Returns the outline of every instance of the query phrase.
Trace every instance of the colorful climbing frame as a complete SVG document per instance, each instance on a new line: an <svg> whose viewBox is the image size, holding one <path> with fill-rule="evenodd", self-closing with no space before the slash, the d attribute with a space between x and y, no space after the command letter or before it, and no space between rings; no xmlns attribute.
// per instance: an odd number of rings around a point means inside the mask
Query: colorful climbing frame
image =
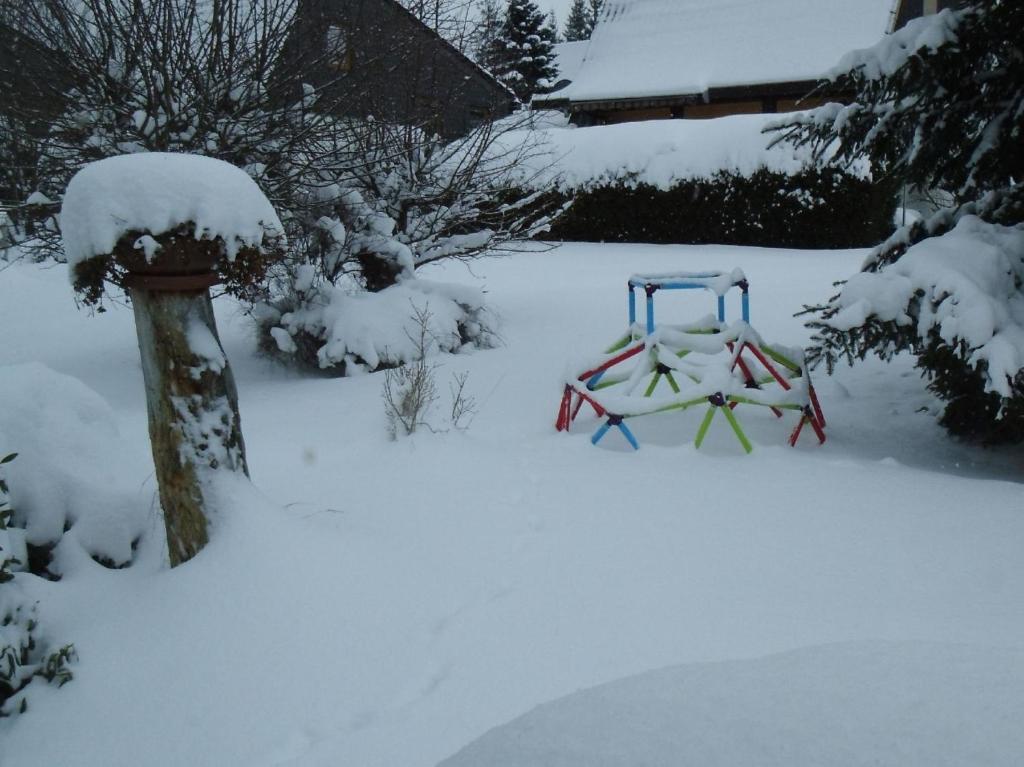
<svg viewBox="0 0 1024 767"><path fill-rule="evenodd" d="M749 283L739 268L728 273L710 272L634 275L628 279L628 328L625 334L565 382L555 429L567 432L586 404L601 422L590 441L597 445L614 427L634 449L639 449L639 441L627 424L628 419L707 405L707 410L693 441L697 448L701 446L717 413L721 412L741 447L748 453L754 449L735 412L740 405L766 407L780 420L788 410L800 414L788 441L795 446L805 426L809 426L821 444L825 442L825 420L804 361L802 350L766 344L750 325ZM685 324L655 324L655 297L660 291L711 291L717 298L716 314ZM737 289L740 293L740 320L726 321L727 295ZM637 322L637 291L643 291L645 302L644 322Z"/></svg>

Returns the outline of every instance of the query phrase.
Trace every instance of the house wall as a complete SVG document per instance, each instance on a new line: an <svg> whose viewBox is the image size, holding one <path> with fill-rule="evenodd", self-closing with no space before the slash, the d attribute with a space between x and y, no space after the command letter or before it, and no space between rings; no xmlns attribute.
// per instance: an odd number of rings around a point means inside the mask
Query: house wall
<svg viewBox="0 0 1024 767"><path fill-rule="evenodd" d="M826 103L829 99L820 97L796 98L788 97L766 97L754 99L739 99L716 101L710 103L680 104L667 106L636 108L581 110L574 113L572 117L574 123L581 125L610 124L657 119L708 119L741 114L788 112L811 109Z"/></svg>
<svg viewBox="0 0 1024 767"><path fill-rule="evenodd" d="M515 97L392 0L305 0L289 44L294 55L310 60L310 82L326 86L323 102L332 103L335 113L354 116L372 115L384 120L422 125L446 137L462 135L489 116L503 116L511 112ZM327 48L328 31L332 26L343 30L347 43L347 54L340 66L330 66Z"/></svg>
<svg viewBox="0 0 1024 767"><path fill-rule="evenodd" d="M45 49L5 24L0 23L0 114L15 114L28 120L31 127L44 131L49 122L63 109L63 101L55 96L71 83L62 82L64 71L50 57Z"/></svg>

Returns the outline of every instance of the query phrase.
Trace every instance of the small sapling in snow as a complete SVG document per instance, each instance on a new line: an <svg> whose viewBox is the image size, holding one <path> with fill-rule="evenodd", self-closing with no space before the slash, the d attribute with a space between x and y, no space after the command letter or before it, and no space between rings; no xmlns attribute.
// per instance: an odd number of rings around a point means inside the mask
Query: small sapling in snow
<svg viewBox="0 0 1024 767"><path fill-rule="evenodd" d="M469 374L465 371L459 373L453 373L451 382L449 384L449 390L451 397L450 422L456 430L464 431L468 429L477 411L477 404L475 398L467 393L465 389Z"/></svg>
<svg viewBox="0 0 1024 767"><path fill-rule="evenodd" d="M400 432L407 436L413 434L419 426L428 426L426 416L438 397L435 376L436 366L427 361L431 340L429 327L432 315L428 307L414 306L413 316L416 326L415 336L409 336L414 344L414 356L412 361L398 367L385 370L384 386L382 392L390 437L395 440Z"/></svg>
<svg viewBox="0 0 1024 767"><path fill-rule="evenodd" d="M428 306L413 306L412 320L415 330L408 336L413 345L412 359L398 367L385 369L382 393L389 437L394 440L401 434L409 436L422 425L433 432L444 431L431 425L427 417L439 398L436 377L437 365L427 361L428 355L437 350L438 344L431 331L433 315ZM452 427L461 431L468 429L477 410L476 400L466 390L469 372L453 373L449 386L450 401L449 420Z"/></svg>

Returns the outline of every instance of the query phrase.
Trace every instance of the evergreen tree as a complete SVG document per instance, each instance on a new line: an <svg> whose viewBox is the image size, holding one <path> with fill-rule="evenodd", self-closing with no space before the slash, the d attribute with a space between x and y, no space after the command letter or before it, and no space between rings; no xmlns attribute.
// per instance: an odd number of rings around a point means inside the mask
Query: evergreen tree
<svg viewBox="0 0 1024 767"><path fill-rule="evenodd" d="M1024 91L1024 58L1021 54L1024 5L1017 0L977 0L963 9L914 20L875 46L846 56L831 80L838 91L856 94L850 105L830 104L792 120L783 130L790 141L815 148L818 157L846 167L868 160L874 178L927 190L941 190L952 197L954 205L904 227L871 253L862 270L829 303L809 309L819 316L808 324L816 333L810 357L833 367L838 360L862 359L870 352L888 360L898 351L910 350L930 380L929 388L947 402L941 423L955 434L988 442L1024 440L1024 342L1024 322L1017 307L1024 306Z"/></svg>
<svg viewBox="0 0 1024 767"><path fill-rule="evenodd" d="M590 21L586 4L586 0L573 0L573 1L565 27L565 40L571 42L589 39L592 29L592 25Z"/></svg>
<svg viewBox="0 0 1024 767"><path fill-rule="evenodd" d="M559 24L557 15L552 8L548 16L548 25L552 32L552 41L555 45L566 41L559 31Z"/></svg>
<svg viewBox="0 0 1024 767"><path fill-rule="evenodd" d="M470 52L475 61L487 67L493 66L493 59L497 41L501 34L503 22L503 15L499 0L479 0L477 5L478 21L472 35L471 48Z"/></svg>
<svg viewBox="0 0 1024 767"><path fill-rule="evenodd" d="M586 40L591 37L602 9L604 0L574 0L565 28L565 41L577 41Z"/></svg>
<svg viewBox="0 0 1024 767"><path fill-rule="evenodd" d="M546 92L554 82L557 76L553 49L555 34L544 15L532 0L509 0L500 36L495 42L488 63L494 74L508 86L522 102L528 102L532 95Z"/></svg>

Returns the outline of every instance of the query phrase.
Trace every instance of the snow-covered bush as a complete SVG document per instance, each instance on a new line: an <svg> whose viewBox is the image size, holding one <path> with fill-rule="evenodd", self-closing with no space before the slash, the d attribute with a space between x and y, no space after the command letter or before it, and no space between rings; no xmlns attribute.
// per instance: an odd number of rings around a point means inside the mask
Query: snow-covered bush
<svg viewBox="0 0 1024 767"><path fill-rule="evenodd" d="M104 399L77 379L58 373L38 363L3 366L0 371L0 443L18 446L19 459L10 465L14 525L23 531L34 573L56 578L90 561L121 568L131 563L140 540L152 527L151 493L121 479L120 467L126 459L113 413Z"/></svg>
<svg viewBox="0 0 1024 767"><path fill-rule="evenodd" d="M35 604L26 597L17 578L16 571L24 570L27 562L24 531L14 526L8 486L3 468L16 458L17 454L9 454L0 458L0 718L27 710L27 687L35 676L62 685L71 680L72 673L68 666L76 658L73 646L67 645L54 649L39 635Z"/></svg>
<svg viewBox="0 0 1024 767"><path fill-rule="evenodd" d="M533 142L500 146L497 137L515 128L517 122L482 126L463 138L445 144L414 127L350 121L347 143L336 150L342 157L309 181L308 192L319 201L314 229L292 236L289 258L274 273L263 301L254 308L264 349L283 352L299 365L345 373L353 362L370 369L410 359L401 352L410 299L429 293L433 315L446 325L434 334L442 350L453 351L467 343L487 347L495 336L480 292L419 280L416 269L442 259L466 259L501 249L512 240L530 238L547 229L559 198L549 191L518 191L522 173L518 168L536 150ZM346 159L358 154L359 163Z"/></svg>
<svg viewBox="0 0 1024 767"><path fill-rule="evenodd" d="M953 206L905 226L871 252L862 269L830 302L809 309L818 316L808 324L816 331L810 357L826 363L830 371L841 358L851 362L872 352L886 359L905 349L914 352L934 391L948 402L941 422L955 434L988 442L1024 440L1024 185L1024 60L1020 46L1020 30L1024 28L1024 6L1012 0L993 0L915 20L871 48L847 54L831 76L836 87L856 94L851 104L830 104L787 121L782 135L799 146L811 146L822 160L843 168L867 158L878 175L916 188L942 190L952 197Z"/></svg>
<svg viewBox="0 0 1024 767"><path fill-rule="evenodd" d="M419 351L413 340L420 333L416 314L429 308L428 333L431 340L429 352L456 352L467 344L483 348L491 347L497 342L492 317L485 305L483 293L477 288L432 282L411 277L378 292L367 292L355 285L347 290L343 285L299 283L298 300L293 308L283 311L270 303L257 307L257 315L267 331L263 338L264 349L273 355L336 374L349 374L396 366L416 359Z"/></svg>

